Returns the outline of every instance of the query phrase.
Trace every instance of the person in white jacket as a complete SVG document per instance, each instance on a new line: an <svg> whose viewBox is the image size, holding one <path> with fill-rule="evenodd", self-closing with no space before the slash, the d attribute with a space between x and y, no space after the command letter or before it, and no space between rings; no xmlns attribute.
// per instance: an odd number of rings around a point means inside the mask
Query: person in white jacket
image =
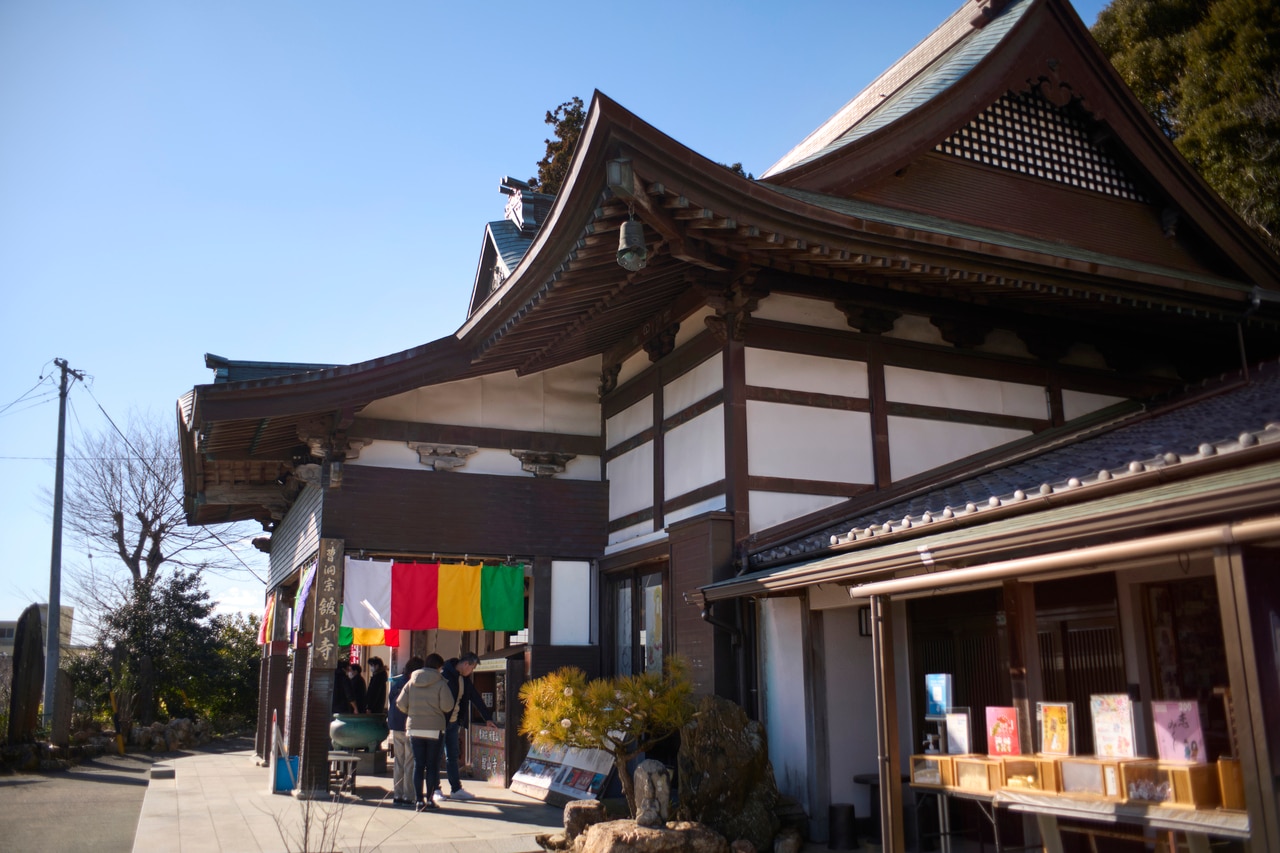
<svg viewBox="0 0 1280 853"><path fill-rule="evenodd" d="M437 654L427 658L423 668L413 673L396 700L396 707L407 715L406 732L410 739L414 758L414 788L417 811L436 810L440 808L432 797L440 786L439 767L443 732L455 704L453 695L437 667L444 663Z"/></svg>

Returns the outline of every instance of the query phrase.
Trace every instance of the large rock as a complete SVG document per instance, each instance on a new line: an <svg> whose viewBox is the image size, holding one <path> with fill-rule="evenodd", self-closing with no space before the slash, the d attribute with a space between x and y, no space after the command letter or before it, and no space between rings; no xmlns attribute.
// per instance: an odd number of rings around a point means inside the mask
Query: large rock
<svg viewBox="0 0 1280 853"><path fill-rule="evenodd" d="M729 845L725 838L706 825L687 822L672 822L661 828L641 827L631 820L616 820L590 826L574 843L574 853L729 853Z"/></svg>
<svg viewBox="0 0 1280 853"><path fill-rule="evenodd" d="M678 759L679 797L678 818L707 824L730 840L746 839L758 850L771 850L780 823L774 811L779 796L767 750L767 741L763 726L751 720L737 704L718 696L703 697L693 718L682 729Z"/></svg>

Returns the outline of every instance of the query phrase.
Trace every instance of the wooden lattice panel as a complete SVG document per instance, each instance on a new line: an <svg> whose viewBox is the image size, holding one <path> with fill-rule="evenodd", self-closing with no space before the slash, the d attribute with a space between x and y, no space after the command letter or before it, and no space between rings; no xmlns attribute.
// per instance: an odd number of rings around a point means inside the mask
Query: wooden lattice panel
<svg viewBox="0 0 1280 853"><path fill-rule="evenodd" d="M1138 201L1147 201L1116 161L1091 141L1083 122L1038 95L1009 92L950 137L937 145L935 150L943 154L1100 193Z"/></svg>

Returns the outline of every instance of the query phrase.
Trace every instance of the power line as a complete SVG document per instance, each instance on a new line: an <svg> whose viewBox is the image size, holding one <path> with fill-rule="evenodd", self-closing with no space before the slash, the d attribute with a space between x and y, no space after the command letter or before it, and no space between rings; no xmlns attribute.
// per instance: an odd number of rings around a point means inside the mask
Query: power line
<svg viewBox="0 0 1280 853"><path fill-rule="evenodd" d="M158 482L163 483L171 499L181 505L182 501L180 497L175 494L171 485L152 468L149 462L132 444L129 439L123 432L92 393L91 389L85 386L85 390L93 400L98 409L125 444L133 453L135 457ZM205 527L206 533L221 545L229 553L254 577L260 582L265 584L266 580L244 561L236 551L219 536L217 532Z"/></svg>
<svg viewBox="0 0 1280 853"><path fill-rule="evenodd" d="M10 408L18 403L22 402L35 390L47 382L51 382L52 376L41 375L37 383L13 401L0 408L0 414L2 414ZM51 391L46 393L46 396L57 393L56 388L51 388Z"/></svg>

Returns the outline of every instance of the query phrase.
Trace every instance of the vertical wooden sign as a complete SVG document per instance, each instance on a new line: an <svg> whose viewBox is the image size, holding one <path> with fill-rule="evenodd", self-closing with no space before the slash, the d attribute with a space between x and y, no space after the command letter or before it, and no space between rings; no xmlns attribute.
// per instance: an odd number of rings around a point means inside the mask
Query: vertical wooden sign
<svg viewBox="0 0 1280 853"><path fill-rule="evenodd" d="M329 725L332 719L332 699L335 669L340 659L338 643L339 613L343 598L344 560L344 540L321 538L317 573L309 605L313 634L308 663L306 683L307 696L303 722L299 797L326 798L328 794L328 779Z"/></svg>

